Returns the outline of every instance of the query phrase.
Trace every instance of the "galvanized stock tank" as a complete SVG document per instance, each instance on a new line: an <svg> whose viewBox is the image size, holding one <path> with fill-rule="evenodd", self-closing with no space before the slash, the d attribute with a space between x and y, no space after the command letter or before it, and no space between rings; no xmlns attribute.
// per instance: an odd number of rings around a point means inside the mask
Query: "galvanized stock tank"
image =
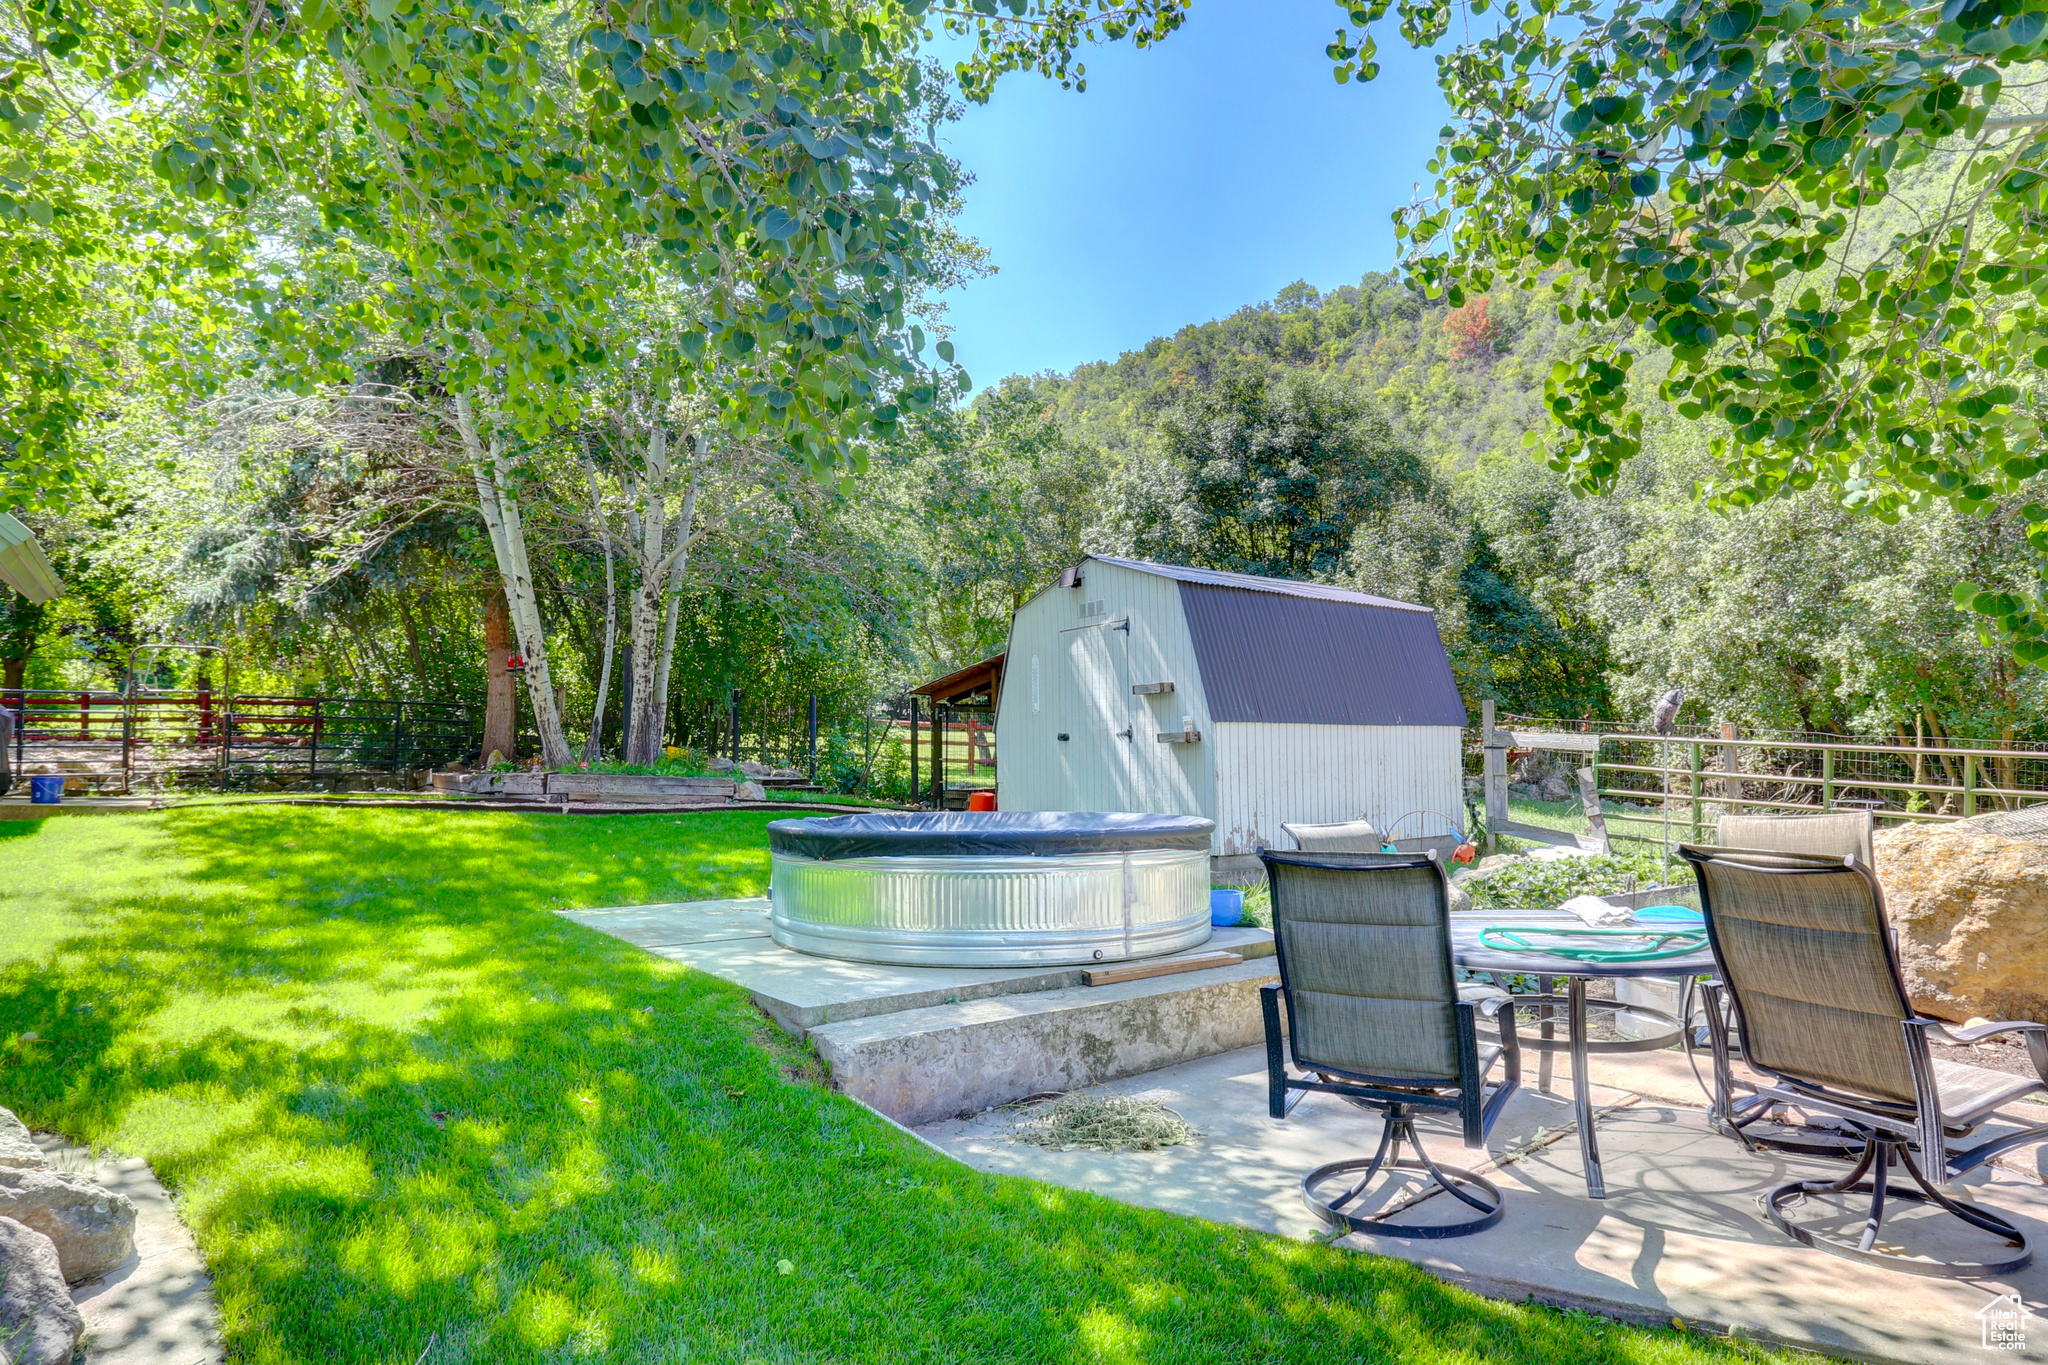
<svg viewBox="0 0 2048 1365"><path fill-rule="evenodd" d="M1200 817L1071 812L936 812L866 814L770 822L772 935L777 944L803 952L870 962L932 966L1064 965L1114 961L1179 951L1206 942L1211 932L1209 910L1211 821Z"/></svg>

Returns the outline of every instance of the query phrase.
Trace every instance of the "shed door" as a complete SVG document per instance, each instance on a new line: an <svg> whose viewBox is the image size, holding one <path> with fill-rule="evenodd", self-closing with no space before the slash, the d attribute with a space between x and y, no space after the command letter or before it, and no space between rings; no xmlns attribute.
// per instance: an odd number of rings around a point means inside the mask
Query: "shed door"
<svg viewBox="0 0 2048 1365"><path fill-rule="evenodd" d="M1136 787L1134 755L1136 734L1129 675L1129 620L1117 619L1064 631L1066 662L1063 673L1059 729L1070 737L1061 745L1073 809L1112 812L1144 810Z"/></svg>

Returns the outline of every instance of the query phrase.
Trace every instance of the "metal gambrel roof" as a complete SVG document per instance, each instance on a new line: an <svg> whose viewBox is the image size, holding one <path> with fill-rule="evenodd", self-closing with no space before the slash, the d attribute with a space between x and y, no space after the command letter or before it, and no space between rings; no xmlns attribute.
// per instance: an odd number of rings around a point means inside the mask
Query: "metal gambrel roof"
<svg viewBox="0 0 2048 1365"><path fill-rule="evenodd" d="M1092 560L1178 581L1183 610L1212 719L1217 722L1394 726L1465 726L1469 720L1430 608L1328 585L1096 556Z"/></svg>
<svg viewBox="0 0 2048 1365"><path fill-rule="evenodd" d="M61 594L65 590L32 532L10 513L0 512L0 580L33 603L45 602Z"/></svg>

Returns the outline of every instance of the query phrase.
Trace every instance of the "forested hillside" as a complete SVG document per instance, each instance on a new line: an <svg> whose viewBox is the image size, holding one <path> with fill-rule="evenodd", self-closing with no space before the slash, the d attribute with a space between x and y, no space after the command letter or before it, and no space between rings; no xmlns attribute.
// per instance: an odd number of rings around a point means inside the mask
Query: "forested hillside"
<svg viewBox="0 0 2048 1365"><path fill-rule="evenodd" d="M1614 498L1581 499L1523 448L1522 435L1540 424L1544 375L1569 339L1546 302L1514 291L1454 308L1428 304L1388 274L1324 292L1298 282L1276 298L1067 375L1009 380L976 409L1036 398L1094 474L1076 482L1088 505L1066 512L1089 548L1238 569L1319 577L1434 606L1469 703L1490 695L1517 712L1638 719L1667 687L1686 688L1688 721L1854 733L2043 737L2041 678L1983 640L1951 598L1956 582L2018 583L2026 572L2024 525L2016 504L1969 517L1941 504L1891 525L1846 511L1822 491L1799 493L1741 512L1712 511L1696 492L1713 474L1704 431L1660 402L1644 365L1633 398L1646 417L1645 451Z"/></svg>

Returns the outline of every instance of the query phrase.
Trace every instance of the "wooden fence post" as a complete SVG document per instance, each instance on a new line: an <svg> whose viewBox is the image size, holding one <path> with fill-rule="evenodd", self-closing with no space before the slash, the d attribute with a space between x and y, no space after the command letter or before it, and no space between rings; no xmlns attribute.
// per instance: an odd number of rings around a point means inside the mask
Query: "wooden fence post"
<svg viewBox="0 0 2048 1365"><path fill-rule="evenodd" d="M1590 830L1597 843L1597 852L1603 856L1612 855L1612 846L1605 824L1598 791L1596 758L1595 764L1578 770L1577 775L1580 786L1582 802L1585 808Z"/></svg>
<svg viewBox="0 0 2048 1365"><path fill-rule="evenodd" d="M1835 751L1831 746L1822 749L1822 773L1821 806L1824 811L1833 809L1835 795Z"/></svg>
<svg viewBox="0 0 2048 1365"><path fill-rule="evenodd" d="M917 694L911 693L910 701L909 732L908 736L910 761L909 800L913 806L919 803L921 796L919 777L919 735L918 730L920 701Z"/></svg>
<svg viewBox="0 0 2048 1365"><path fill-rule="evenodd" d="M1977 790L1979 775L1979 759L1975 754L1965 756L1964 764L1963 797L1963 818L1970 818L1977 814Z"/></svg>
<svg viewBox="0 0 2048 1365"><path fill-rule="evenodd" d="M1741 788L1739 751L1731 744L1723 745L1723 814L1741 814ZM1720 735L1724 741L1734 740L1739 733L1734 722L1723 722Z"/></svg>

